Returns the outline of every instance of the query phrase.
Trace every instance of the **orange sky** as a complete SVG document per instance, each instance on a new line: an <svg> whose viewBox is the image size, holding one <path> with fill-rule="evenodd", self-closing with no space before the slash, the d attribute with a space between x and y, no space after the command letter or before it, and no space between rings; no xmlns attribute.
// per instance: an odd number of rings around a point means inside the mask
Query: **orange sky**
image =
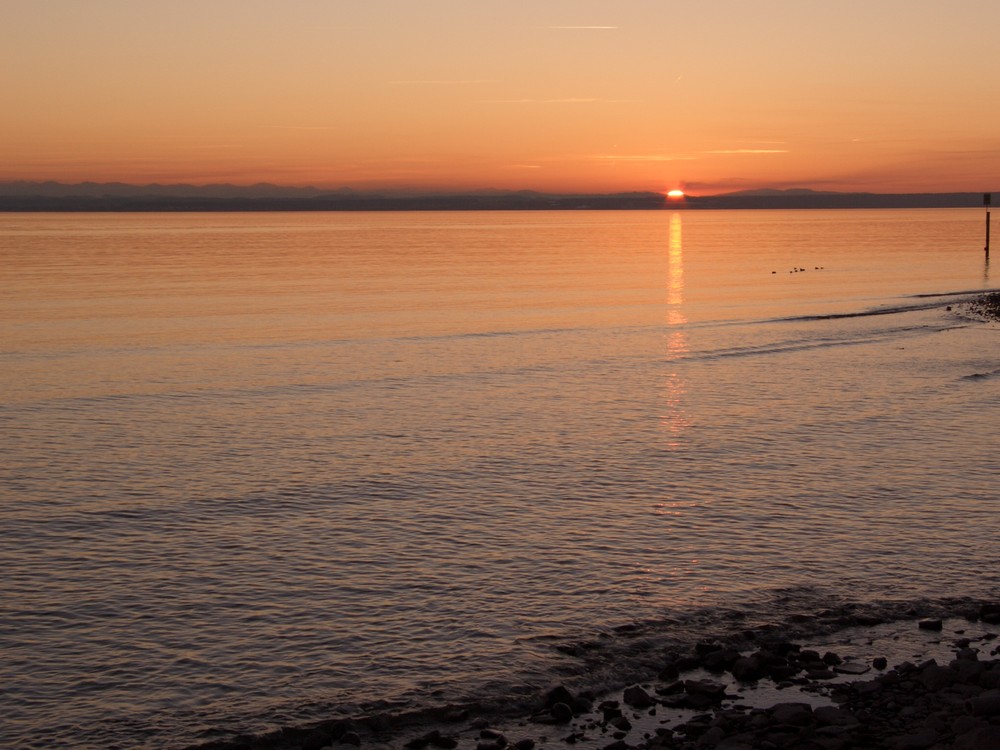
<svg viewBox="0 0 1000 750"><path fill-rule="evenodd" d="M2 0L0 9L0 180L273 183L338 187L518 188L568 191L665 190L682 185L695 194L756 187L787 187L884 192L1000 190L1000 83L995 65L1000 6L996 0L837 0L146 0Z"/></svg>

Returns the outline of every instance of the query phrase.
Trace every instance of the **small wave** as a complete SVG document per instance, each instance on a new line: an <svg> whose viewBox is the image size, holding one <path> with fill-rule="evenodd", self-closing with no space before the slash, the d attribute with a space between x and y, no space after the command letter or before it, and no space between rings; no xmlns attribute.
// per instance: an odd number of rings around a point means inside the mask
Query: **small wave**
<svg viewBox="0 0 1000 750"><path fill-rule="evenodd" d="M1000 368L995 370L978 373L973 373L968 375L962 376L961 380L974 381L989 379L996 377L1000 377Z"/></svg>

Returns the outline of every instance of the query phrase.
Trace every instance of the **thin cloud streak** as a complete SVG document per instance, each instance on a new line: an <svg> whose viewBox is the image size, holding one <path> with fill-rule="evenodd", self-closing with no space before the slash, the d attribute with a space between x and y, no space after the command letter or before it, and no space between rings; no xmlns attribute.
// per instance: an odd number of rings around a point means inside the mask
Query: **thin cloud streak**
<svg viewBox="0 0 1000 750"><path fill-rule="evenodd" d="M617 26L602 26L592 25L588 26L582 25L562 25L560 26L550 26L546 28L557 30L614 30L620 28Z"/></svg>
<svg viewBox="0 0 1000 750"><path fill-rule="evenodd" d="M387 83L394 85L457 85L472 84L495 83L497 79L428 79L426 80L417 79L413 80L392 80Z"/></svg>
<svg viewBox="0 0 1000 750"><path fill-rule="evenodd" d="M711 150L702 152L708 154L778 154L789 153L789 151L785 149L723 149L719 150Z"/></svg>
<svg viewBox="0 0 1000 750"><path fill-rule="evenodd" d="M683 161L695 161L701 157L690 155L671 155L655 154L653 155L599 155L594 158L599 160L633 162L660 162Z"/></svg>
<svg viewBox="0 0 1000 750"><path fill-rule="evenodd" d="M338 129L337 126L329 125L265 125L261 127L269 129L296 130L302 130L321 131Z"/></svg>
<svg viewBox="0 0 1000 750"><path fill-rule="evenodd" d="M527 98L523 99L509 99L487 100L484 103L525 104L535 103L538 104L570 104L593 103L632 103L638 100L603 99L599 98L571 98L549 99L534 99Z"/></svg>

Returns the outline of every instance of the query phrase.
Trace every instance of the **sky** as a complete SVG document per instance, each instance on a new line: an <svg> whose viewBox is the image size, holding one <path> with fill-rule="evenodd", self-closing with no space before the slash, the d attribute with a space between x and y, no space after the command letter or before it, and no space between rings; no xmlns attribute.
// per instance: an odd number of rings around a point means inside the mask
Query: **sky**
<svg viewBox="0 0 1000 750"><path fill-rule="evenodd" d="M1000 2L993 0L330 0L0 0L0 180L112 181L308 185L333 188L520 189L570 192L665 191L679 187L695 195L762 188L920 192L1000 190L1000 73L996 49L1000 31Z"/></svg>

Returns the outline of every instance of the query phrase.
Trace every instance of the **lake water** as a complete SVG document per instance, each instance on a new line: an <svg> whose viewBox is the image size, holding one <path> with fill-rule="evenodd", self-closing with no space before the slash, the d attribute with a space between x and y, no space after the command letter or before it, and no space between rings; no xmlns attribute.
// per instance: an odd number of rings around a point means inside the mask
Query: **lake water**
<svg viewBox="0 0 1000 750"><path fill-rule="evenodd" d="M588 676L557 646L599 636L609 641L639 625L651 633L699 612L738 611L762 619L843 600L863 605L945 596L994 597L1000 589L996 541L1000 536L1000 328L959 315L961 299L996 286L983 259L981 210L883 211L194 214L0 214L0 446L0 654L0 745L28 748L181 747L216 737L334 716L480 701L513 704L567 675ZM598 671L604 682L630 667L620 654Z"/></svg>

